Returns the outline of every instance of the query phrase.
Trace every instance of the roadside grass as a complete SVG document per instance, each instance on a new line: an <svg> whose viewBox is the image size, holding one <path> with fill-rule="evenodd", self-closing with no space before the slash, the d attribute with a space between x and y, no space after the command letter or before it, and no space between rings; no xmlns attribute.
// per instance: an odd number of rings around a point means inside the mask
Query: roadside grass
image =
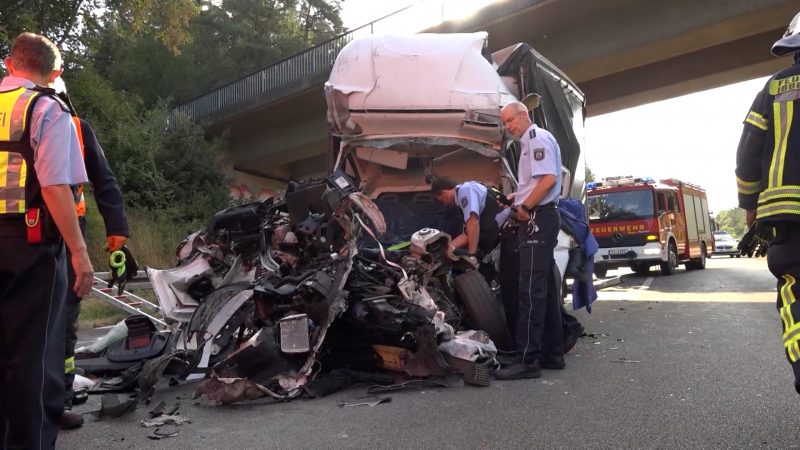
<svg viewBox="0 0 800 450"><path fill-rule="evenodd" d="M92 297L86 297L81 302L81 310L79 318L79 329L90 329L114 324L122 320L128 316L125 312L99 299Z"/></svg>

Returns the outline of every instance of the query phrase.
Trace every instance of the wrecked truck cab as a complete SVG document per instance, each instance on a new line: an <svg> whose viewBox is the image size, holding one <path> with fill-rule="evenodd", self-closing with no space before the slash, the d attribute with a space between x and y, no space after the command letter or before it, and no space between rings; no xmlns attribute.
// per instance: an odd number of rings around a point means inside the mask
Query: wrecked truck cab
<svg viewBox="0 0 800 450"><path fill-rule="evenodd" d="M540 95L539 107L532 111L534 121L554 134L561 148L563 165L571 175L570 196L582 199L585 167L582 149L586 99L578 86L553 64L526 44L517 44L493 53L488 52L488 33L478 32L466 34L434 34L370 36L353 41L340 52L325 87L330 132L329 161L331 170L341 169L358 181L364 193L377 200L383 193L420 192L428 188L425 177L435 173L459 180L472 179L494 184L509 192L516 186L517 146L504 132L498 115L504 105L532 94Z"/></svg>
<svg viewBox="0 0 800 450"><path fill-rule="evenodd" d="M331 170L341 170L352 177L381 210L387 224L384 245L407 241L418 229L433 228L455 236L463 231L463 220L456 208L443 207L429 193L431 176L445 176L458 182L472 180L499 187L506 194L516 190L520 146L504 132L499 116L502 106L537 93L539 106L532 108L532 121L553 133L561 148L564 177L563 196L583 199L585 166L582 148L585 105L584 94L562 71L527 44L518 44L490 53L487 32L468 34L373 36L353 41L344 48L337 59L325 88L330 132L329 161ZM561 232L555 258L563 280L570 250L575 244L573 238Z"/></svg>

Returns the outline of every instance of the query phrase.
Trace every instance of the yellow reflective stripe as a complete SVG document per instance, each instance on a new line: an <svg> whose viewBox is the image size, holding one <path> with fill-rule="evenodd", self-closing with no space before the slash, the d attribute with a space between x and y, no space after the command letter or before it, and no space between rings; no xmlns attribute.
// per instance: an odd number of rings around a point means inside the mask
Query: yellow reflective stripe
<svg viewBox="0 0 800 450"><path fill-rule="evenodd" d="M792 275L787 274L782 276L785 282L780 291L780 297L783 305L779 312L784 322L784 345L788 353L790 359L793 363L800 360L800 345L798 345L798 335L792 332L797 328L790 308L796 299L792 290L796 280Z"/></svg>
<svg viewBox="0 0 800 450"><path fill-rule="evenodd" d="M39 95L36 91L24 90L15 103L12 113L12 120L10 137L12 141L19 141L23 134L26 126L27 116L27 112L33 99Z"/></svg>
<svg viewBox="0 0 800 450"><path fill-rule="evenodd" d="M19 188L21 189L20 198L18 204L17 212L24 214L27 210L26 198L26 194L25 189L27 177L27 163L24 158L20 154L21 163L19 175Z"/></svg>
<svg viewBox="0 0 800 450"><path fill-rule="evenodd" d="M757 218L763 218L780 214L800 214L800 201L784 201L782 202L777 202L758 206L757 211Z"/></svg>
<svg viewBox="0 0 800 450"><path fill-rule="evenodd" d="M5 188L7 181L7 169L8 165L9 153L5 151L0 151L0 188Z"/></svg>
<svg viewBox="0 0 800 450"><path fill-rule="evenodd" d="M0 208L0 214L15 213L24 213L26 210L25 197L25 190L27 171L27 164L21 154L14 152L0 151L0 199L4 200Z"/></svg>
<svg viewBox="0 0 800 450"><path fill-rule="evenodd" d="M76 367L75 366L75 360L74 355L70 357L65 359L65 368L64 372L65 374L69 374L75 372Z"/></svg>
<svg viewBox="0 0 800 450"><path fill-rule="evenodd" d="M775 129L774 131L775 145L769 173L768 187L776 187L782 185L783 175L783 168L785 160L787 140L793 117L793 102L773 102L773 108Z"/></svg>
<svg viewBox="0 0 800 450"><path fill-rule="evenodd" d="M784 186L768 188L759 194L759 203L763 203L774 200L800 198L800 186L796 185L787 185Z"/></svg>
<svg viewBox="0 0 800 450"><path fill-rule="evenodd" d="M760 114L753 111L749 111L747 118L746 116L745 122L755 126L760 129L767 131L768 127L768 123L765 117Z"/></svg>
<svg viewBox="0 0 800 450"><path fill-rule="evenodd" d="M12 133L12 113L15 109L15 106L19 97L26 91L22 88L18 88L13 90L0 93L0 141L12 141L11 137Z"/></svg>
<svg viewBox="0 0 800 450"><path fill-rule="evenodd" d="M743 180L737 176L736 179L738 192L742 194L754 194L760 192L760 181L756 180L757 181L747 181Z"/></svg>

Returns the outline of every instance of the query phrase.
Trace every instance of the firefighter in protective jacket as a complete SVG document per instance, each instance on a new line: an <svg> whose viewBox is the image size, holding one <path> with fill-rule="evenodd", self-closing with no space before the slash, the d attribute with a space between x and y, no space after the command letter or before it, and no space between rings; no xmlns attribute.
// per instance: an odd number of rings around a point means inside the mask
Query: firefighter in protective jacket
<svg viewBox="0 0 800 450"><path fill-rule="evenodd" d="M800 12L791 21L785 35L772 46L772 53L777 56L794 53L794 63L771 77L764 88L758 93L744 122L744 128L737 151L736 175L740 207L746 210L747 223L751 230L740 246L745 253L764 253L766 242L771 241L767 254L769 269L777 278L777 306L783 326L783 342L786 355L794 371L796 391L800 394L800 304L796 301L800 296L800 286L796 283L800 275L800 110L794 111L795 106L800 105Z"/></svg>

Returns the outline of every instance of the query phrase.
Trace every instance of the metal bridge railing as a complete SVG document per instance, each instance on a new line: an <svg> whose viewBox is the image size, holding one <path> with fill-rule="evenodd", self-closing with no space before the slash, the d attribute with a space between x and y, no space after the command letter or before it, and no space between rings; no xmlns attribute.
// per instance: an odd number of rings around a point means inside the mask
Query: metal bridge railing
<svg viewBox="0 0 800 450"><path fill-rule="evenodd" d="M415 32L443 21L449 9L453 8L454 0L434 0L419 2L396 12L354 29L291 57L285 59L174 107L169 112L168 122L172 123L178 114L186 115L191 121L196 121L250 99L276 90L292 82L301 80L324 71L330 70L338 54L346 44L358 38L379 33L402 33ZM424 18L429 23L420 23L420 18Z"/></svg>

